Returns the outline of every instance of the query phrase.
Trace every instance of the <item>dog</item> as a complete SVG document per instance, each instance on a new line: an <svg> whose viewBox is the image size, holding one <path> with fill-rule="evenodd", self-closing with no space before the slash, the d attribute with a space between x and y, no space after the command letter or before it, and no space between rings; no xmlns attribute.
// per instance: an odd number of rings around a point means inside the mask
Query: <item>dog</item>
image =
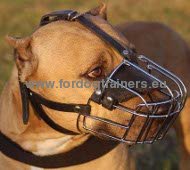
<svg viewBox="0 0 190 170"><path fill-rule="evenodd" d="M130 23L125 23L117 25L116 28L126 36L129 41L133 43L140 54L144 54L163 66L169 69L177 75L181 77L187 87L188 95L190 95L189 91L190 89L189 83L190 77L189 73L190 61L190 49L188 45L179 34L174 31L170 28L163 24L154 22L128 22ZM190 125L189 121L190 103L190 99L188 98L185 107L174 125L174 128L176 132L179 145L179 151L181 159L180 164L180 169L185 170L190 169L190 162L189 164L190 156Z"/></svg>
<svg viewBox="0 0 190 170"><path fill-rule="evenodd" d="M30 116L28 125L24 125L22 121L22 105L19 86L19 82L42 80L44 81L53 80L59 80L63 78L68 81L85 79L89 79L92 81L96 78L107 75L122 61L122 57L107 44L79 23L75 22L58 21L37 29L31 36L24 38L15 38L8 36L6 41L16 50L15 61L16 65L13 70L11 77L3 91L0 100L0 131L25 150L42 157L60 153L65 154L82 145L91 137L84 129L80 128L82 120L79 120L79 127L75 126L78 116L74 113L62 113L44 107L44 109L52 119L56 120L57 123L70 130L77 133L82 131L84 133L77 135L67 135L57 132L51 128L36 116L35 112L30 105ZM134 169L134 163L129 164L130 158L125 144L120 144L115 146L111 151L100 157L89 162L60 169L118 169ZM34 91L48 99L53 99L53 101L69 103L86 103L94 90L93 88L85 89L62 89L58 88L48 89L39 89ZM107 22L106 8L105 4L98 7L89 11L88 16L93 22L107 32L113 37L123 44L132 49L135 47L123 36L119 33ZM114 116L115 114L122 115L119 111L113 111L110 115L110 111L96 104L92 104L92 114L118 121L122 123L130 118L129 117L119 116ZM2 154L0 156L0 168L3 169L43 169L21 163L13 160ZM135 137L141 124L146 120L138 118L130 134L131 138ZM140 102L138 98L133 98L125 102L125 104L132 107ZM159 95L157 91L153 91L152 95L157 102L166 96ZM109 126L108 131L113 134L119 135L122 130L114 129ZM103 124L89 121L90 125L98 129ZM88 157L95 154L98 150L94 148L94 151L85 157ZM69 159L77 159L81 156L79 152L74 158ZM152 133L157 125L156 123L151 129ZM89 148L95 147L92 144ZM145 94L144 98L149 98Z"/></svg>

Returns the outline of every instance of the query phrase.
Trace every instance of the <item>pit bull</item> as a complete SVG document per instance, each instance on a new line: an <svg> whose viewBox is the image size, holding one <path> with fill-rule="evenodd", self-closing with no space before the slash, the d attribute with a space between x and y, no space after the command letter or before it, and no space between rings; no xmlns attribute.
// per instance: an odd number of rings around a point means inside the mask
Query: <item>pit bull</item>
<svg viewBox="0 0 190 170"><path fill-rule="evenodd" d="M24 38L14 38L9 36L6 38L8 42L16 51L15 60L15 65L10 79L2 92L0 103L0 131L27 152L30 152L40 157L49 156L56 154L66 154L71 152L76 148L78 148L91 138L91 135L81 128L80 122L83 120L79 120L79 126L75 126L78 116L74 113L63 113L43 107L49 116L59 124L73 132L80 134L76 135L68 135L58 132L51 128L43 121L36 116L35 110L30 106L30 116L28 124L24 125L22 119L22 104L18 79L22 82L42 80L43 81L54 80L58 81L63 78L68 81L86 79L93 81L104 76L109 74L123 59L116 51L79 23L75 22L58 21L37 29L31 36ZM134 169L134 162L130 163L130 159L128 155L126 144L116 144L111 150L100 157L90 161L84 162L80 164L64 167L59 169L113 169ZM94 89L93 88L85 89L68 89L52 88L54 89L39 88L34 91L45 97L54 101L67 103L86 103L88 99L91 95ZM105 5L101 5L100 7L93 9L88 12L88 16L93 22L104 30L121 43L134 50L134 46L127 39L129 35L124 36L116 31L106 20L107 18ZM50 168L42 168L28 165L11 159L2 154L0 155L1 169L52 169ZM92 114L108 118L122 122L130 117L118 116L116 118L114 114L121 115L119 111L110 111L94 103L92 106ZM135 32L131 42L137 43L137 49L142 50L146 55L153 56L148 50L152 50L156 48L150 48L138 45L142 42L146 45L146 38L141 41ZM138 128L144 120L139 119L132 128L131 138L136 135ZM125 102L125 104L132 107L140 102L138 98L133 98ZM166 97L157 93L157 91L152 91L152 96L156 102ZM132 25L126 27L122 25L118 28L126 35L129 29L133 33ZM89 148L95 147L93 151L85 157L90 157L99 151L94 145L90 145ZM97 129L102 125L92 121L90 125ZM121 134L120 130L116 130L112 128L108 129L113 134ZM79 152L69 159L80 159L80 152ZM170 51L165 50L169 53L163 52L164 56L170 56ZM187 58L184 54L186 58L181 60L187 65ZM152 127L152 133L154 128L159 125L155 123L155 127ZM103 145L102 149L106 149L107 145ZM183 56L180 50L180 54L175 56ZM182 41L185 49L185 43L181 40L177 42ZM149 98L145 93L144 98ZM144 23L138 23L143 26ZM163 27L158 25L159 29ZM158 42L162 42L159 38Z"/></svg>

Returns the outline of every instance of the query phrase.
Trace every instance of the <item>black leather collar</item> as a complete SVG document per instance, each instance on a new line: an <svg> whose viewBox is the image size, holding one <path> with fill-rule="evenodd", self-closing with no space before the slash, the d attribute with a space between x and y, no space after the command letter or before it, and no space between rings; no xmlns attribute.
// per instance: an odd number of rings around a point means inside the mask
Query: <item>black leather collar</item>
<svg viewBox="0 0 190 170"><path fill-rule="evenodd" d="M72 150L65 153L53 155L51 156L39 156L35 155L30 152L26 151L23 149L17 144L0 132L0 148L1 152L10 158L11 158L20 162L30 165L43 168L55 168L66 167L70 166L77 165L91 161L100 157L111 151L113 148L117 146L117 143L105 141L92 136L90 139L89 139L83 144L77 147Z"/></svg>

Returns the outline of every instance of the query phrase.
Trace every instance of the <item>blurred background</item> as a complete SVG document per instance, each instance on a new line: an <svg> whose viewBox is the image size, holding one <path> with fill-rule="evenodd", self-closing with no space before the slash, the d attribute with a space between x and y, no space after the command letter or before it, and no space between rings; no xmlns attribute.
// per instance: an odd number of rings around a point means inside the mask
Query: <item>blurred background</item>
<svg viewBox="0 0 190 170"><path fill-rule="evenodd" d="M0 91L1 91L6 81L9 77L13 63L12 49L5 42L4 38L7 34L19 37L23 37L31 34L38 25L41 16L50 11L62 9L73 9L84 12L98 5L100 1L94 0L30 0L0 0ZM114 25L125 22L141 20L142 21L156 21L164 23L176 30L190 45L190 9L189 11L190 4L190 0L116 0L107 0L108 8L108 20ZM159 170L178 170L179 155L177 148L175 133L171 130L169 134L164 141L151 145L147 145L131 147L130 151L135 157L136 165L139 170Z"/></svg>

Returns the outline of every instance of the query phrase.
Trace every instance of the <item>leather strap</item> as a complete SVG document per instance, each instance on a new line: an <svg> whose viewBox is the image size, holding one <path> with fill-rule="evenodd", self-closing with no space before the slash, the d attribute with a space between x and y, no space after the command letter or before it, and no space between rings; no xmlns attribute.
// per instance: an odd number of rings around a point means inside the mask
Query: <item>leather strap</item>
<svg viewBox="0 0 190 170"><path fill-rule="evenodd" d="M48 108L53 109L59 111L69 112L73 112L78 113L84 115L89 115L91 111L91 106L86 104L77 104L63 103L55 102L44 98L40 95L36 93L29 89L28 88L29 98L32 102L33 101L38 104L41 104L48 107ZM23 88L27 88L26 86Z"/></svg>
<svg viewBox="0 0 190 170"><path fill-rule="evenodd" d="M44 98L40 95L27 88L26 85L21 82L19 82L20 86L20 90L22 98L23 116L23 122L26 123L28 122L29 118L29 101L30 101L32 105L34 110L36 111L36 115L40 118L52 128L57 131L68 135L76 135L78 134L59 125L55 122L47 115L42 106L42 105L46 106L51 109L58 110L56 111L70 112L74 112L79 114L80 115L86 115L90 114L91 110L91 106L87 104L74 104L54 102Z"/></svg>
<svg viewBox="0 0 190 170"><path fill-rule="evenodd" d="M48 24L52 22L54 22L59 20L63 20L72 21L70 20L78 14L78 12L77 11L69 10L62 10L58 11L55 11L45 15L41 18L40 25L41 26L47 25Z"/></svg>
<svg viewBox="0 0 190 170"><path fill-rule="evenodd" d="M133 51L129 48L122 45L108 34L103 30L100 28L95 24L85 17L85 14L81 14L81 16L78 12L70 10L63 10L59 11L56 11L49 14L43 16L40 22L40 26L43 26L56 21L60 20L77 21L79 22L94 33L100 38L108 43L120 53L120 55L124 57L124 58L136 63L137 63L137 59L135 55L135 52Z"/></svg>
<svg viewBox="0 0 190 170"><path fill-rule="evenodd" d="M10 139L2 133L0 131L0 151L8 157L23 163L34 166L44 168L55 168L66 167L75 165L79 165L93 160L99 158L105 154L109 152L115 147L119 144L118 143L105 141L92 136L86 142L70 151L66 152L67 153L58 154L50 156L38 156L31 153L23 149L17 144Z"/></svg>
<svg viewBox="0 0 190 170"><path fill-rule="evenodd" d="M76 20L80 22L83 25L94 33L100 38L104 41L108 43L110 45L116 50L118 51L121 56L123 56L123 58L127 59L133 62L137 63L137 61L133 51L129 48L122 45L108 34L103 30L100 28L95 24L88 19L83 15L79 16ZM128 52L127 53L127 54L124 53Z"/></svg>
<svg viewBox="0 0 190 170"><path fill-rule="evenodd" d="M19 81L20 91L22 103L23 118L23 123L26 124L28 123L29 119L29 104L28 95L27 88L25 88L25 85Z"/></svg>
<svg viewBox="0 0 190 170"><path fill-rule="evenodd" d="M37 104L34 100L31 100L31 103L34 109L41 119L43 119L44 122L50 126L50 127L59 132L62 133L69 135L76 135L79 133L76 133L65 128L64 128L55 122L48 116L44 110L41 105Z"/></svg>

